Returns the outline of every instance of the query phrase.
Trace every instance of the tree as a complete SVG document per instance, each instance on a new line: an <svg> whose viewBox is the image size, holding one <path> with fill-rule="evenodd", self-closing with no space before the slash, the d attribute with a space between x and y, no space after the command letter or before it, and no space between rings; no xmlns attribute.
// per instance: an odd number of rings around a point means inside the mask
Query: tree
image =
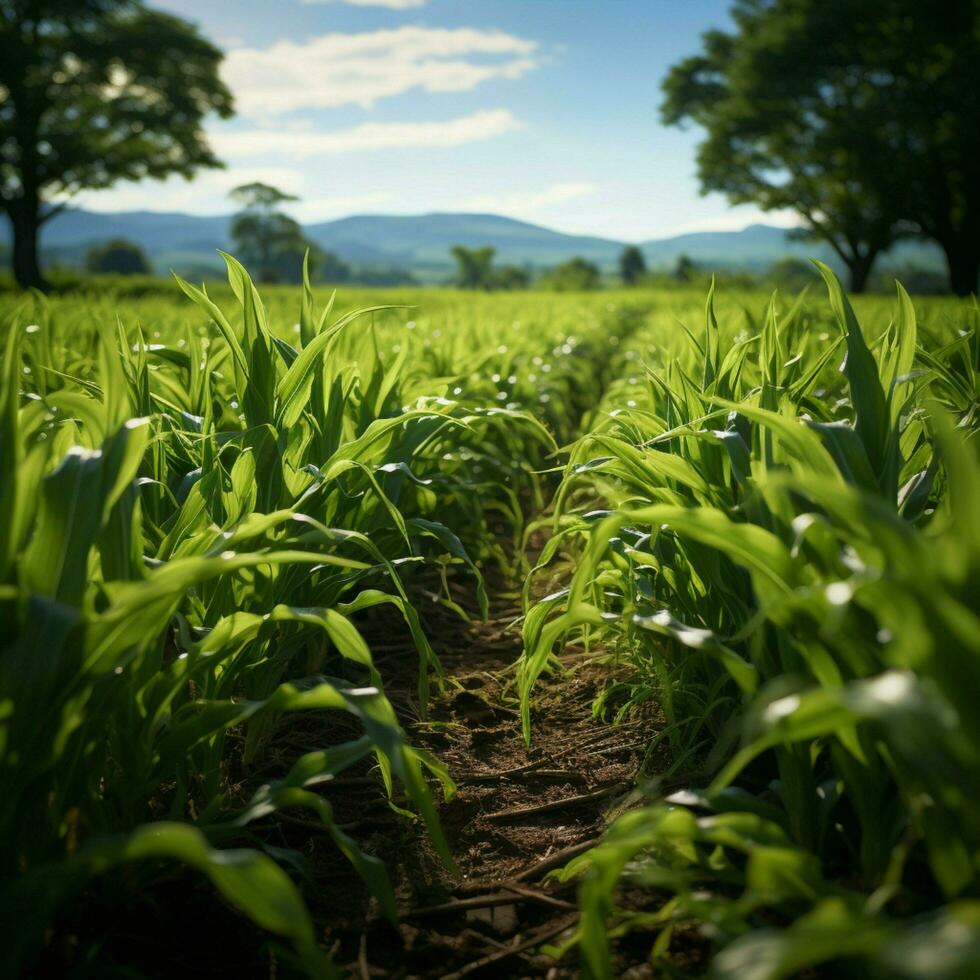
<svg viewBox="0 0 980 980"><path fill-rule="evenodd" d="M625 285L634 286L640 278L647 270L644 254L637 246L631 245L625 248L619 258L619 266L620 276Z"/></svg>
<svg viewBox="0 0 980 980"><path fill-rule="evenodd" d="M556 266L545 276L545 281L551 288L561 291L583 291L596 289L601 283L601 274L599 269L596 265L581 257L574 257Z"/></svg>
<svg viewBox="0 0 980 980"><path fill-rule="evenodd" d="M457 264L456 284L459 288L468 289L492 289L494 276L493 263L495 249L491 247L473 248L457 245L450 250Z"/></svg>
<svg viewBox="0 0 980 980"><path fill-rule="evenodd" d="M838 0L834 3L809 3L792 17L784 17L785 37L774 59L760 66L764 71L789 71L801 59L808 59L818 89L832 83L855 91L851 123L858 132L855 138L858 179L892 202L920 235L936 240L946 255L951 290L961 296L975 291L980 273L980 2L976 0L948 0L937 6L906 0ZM790 74L791 93L803 90Z"/></svg>
<svg viewBox="0 0 980 980"><path fill-rule="evenodd" d="M152 274L152 268L143 250L139 245L124 238L117 238L91 248L86 255L86 268L89 272L125 275Z"/></svg>
<svg viewBox="0 0 980 980"><path fill-rule="evenodd" d="M45 287L38 260L39 227L65 207L64 199L82 189L105 188L120 180L164 177L176 173L189 179L198 168L221 166L204 137L202 121L212 110L225 118L232 114L232 95L217 76L222 54L183 19L146 8L139 0L0 0L0 203L13 227L13 270L19 285Z"/></svg>
<svg viewBox="0 0 980 980"><path fill-rule="evenodd" d="M491 247L473 248L458 245L451 248L451 253L456 261L457 267L455 282L458 287L464 289L507 290L524 289L530 285L530 272L521 266L509 265L498 268L494 268L495 249Z"/></svg>
<svg viewBox="0 0 980 980"><path fill-rule="evenodd" d="M848 108L856 101L846 83L824 87L804 69L813 59L785 69L795 79L763 72L761 66L774 57L784 43L786 27L782 22L797 8L815 3L839 6L834 0L737 0L732 12L737 30L732 34L712 30L703 35L704 53L687 59L672 68L664 82L663 120L672 125L691 120L706 128L706 136L698 150L698 170L702 192L721 191L734 203L755 203L764 210L793 209L803 218L805 234L826 240L849 268L851 290L862 292L876 256L893 243L903 226L895 204L857 180L858 157L870 139L857 131ZM814 82L808 93L806 82Z"/></svg>
<svg viewBox="0 0 980 980"><path fill-rule="evenodd" d="M766 209L788 207L799 211L809 232L828 241L850 268L853 286L863 288L876 256L902 234L917 233L935 239L946 252L952 290L963 295L975 289L980 268L980 3L976 0L948 0L939 7L914 0L737 0L733 9L735 33L710 32L704 36L704 53L675 66L665 82L664 119L670 123L691 119L708 129L698 160L703 190L723 190L733 202L752 201Z"/></svg>
<svg viewBox="0 0 980 980"><path fill-rule="evenodd" d="M300 281L304 254L311 250L311 267L315 267L318 250L306 238L298 222L277 210L280 204L299 199L261 181L238 186L228 195L243 208L232 220L230 232L237 255L260 282L279 282Z"/></svg>
<svg viewBox="0 0 980 980"><path fill-rule="evenodd" d="M673 278L680 282L689 282L693 277L697 269L696 263L687 255L682 253L678 257L672 274Z"/></svg>
<svg viewBox="0 0 980 980"><path fill-rule="evenodd" d="M516 265L506 265L494 271L492 278L493 288L503 290L519 290L529 288L531 276L526 268Z"/></svg>

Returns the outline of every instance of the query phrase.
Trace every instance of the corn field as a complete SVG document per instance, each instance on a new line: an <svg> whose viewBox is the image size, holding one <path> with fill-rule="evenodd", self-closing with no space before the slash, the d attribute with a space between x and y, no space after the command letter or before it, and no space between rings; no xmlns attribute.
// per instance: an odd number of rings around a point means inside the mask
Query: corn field
<svg viewBox="0 0 980 980"><path fill-rule="evenodd" d="M459 861L442 824L457 776L438 754L412 743L404 711L388 693L391 666L365 638L381 614L410 640L411 714L422 722L454 680L436 652L454 641L426 627L430 606L462 621L487 617L502 582L522 598L521 654L510 670L515 726L533 749L539 685L565 675L562 650L580 647L609 674L593 710L612 726L635 723L645 744L644 762L599 842L548 876L573 887L576 923L550 950L557 963L592 978L617 976L619 944L640 941L649 975L766 979L801 975L968 978L980 969L980 310L964 301L864 298L852 305L826 267L824 288L797 297L645 292L479 295L445 291L262 289L228 256L228 286L198 288L181 280L164 295L31 298L3 303L0 401L0 924L5 975L107 975L85 905L111 909L121 893L189 882L267 937L278 975L335 977L344 967L322 938L324 915L302 857L267 829L279 820L301 819L362 882L380 918L397 923L400 907L385 852L337 819L324 787L369 771L403 825L418 827L450 877ZM269 766L270 748L287 722L308 735L287 766ZM704 954L691 966L676 950L693 942Z"/></svg>

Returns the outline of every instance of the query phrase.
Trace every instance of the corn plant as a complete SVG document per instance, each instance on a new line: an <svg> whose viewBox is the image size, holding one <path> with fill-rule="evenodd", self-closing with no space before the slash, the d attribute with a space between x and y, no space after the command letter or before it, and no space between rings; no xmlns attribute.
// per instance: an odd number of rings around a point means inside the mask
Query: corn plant
<svg viewBox="0 0 980 980"><path fill-rule="evenodd" d="M318 297L311 288L255 290L244 268L227 256L228 283L159 294L30 299L5 309L0 416L0 684L0 744L4 971L15 975L51 964L51 937L108 874L151 889L179 865L205 877L217 893L272 936L279 960L310 975L334 975L305 902L301 856L271 845L264 823L297 808L319 822L389 918L396 912L385 866L339 826L320 787L354 765L372 765L394 809L415 812L450 867L431 792L453 792L443 765L409 745L359 626L388 606L414 645L414 712L423 717L442 672L417 601L420 572L428 595L462 616L449 577L465 576L486 611L485 567L522 568L521 544L554 518L554 532L527 583L526 653L517 667L525 730L532 735L533 685L565 639L597 640L632 671L599 702L622 713L648 697L663 705L671 767L650 781L655 802L618 820L602 845L568 871L583 874L580 947L587 972L608 976L610 934L653 929L653 955L664 954L679 923L701 922L716 946L722 975L782 976L819 963L886 974L969 971L976 934L976 732L976 529L977 312L936 301L924 326L901 291L890 324L877 300L850 305L829 277L831 316L812 296L756 314L758 295L710 296L699 335L680 326L693 309L690 294L495 295L409 290ZM270 775L263 758L290 714L313 711L324 734ZM615 908L616 883L626 879L668 892L666 905L641 915ZM574 560L569 586L535 603L534 582Z"/></svg>
<svg viewBox="0 0 980 980"><path fill-rule="evenodd" d="M662 369L649 371L633 410L617 411L573 447L559 501L558 533L542 563L567 547L577 564L568 588L528 611L519 675L525 731L530 738L533 683L551 665L555 645L579 634L602 640L635 668L628 698L658 697L665 712L673 767L656 780L661 801L617 819L602 843L565 872L582 875L580 949L588 976L611 976L609 931L652 930L652 956L663 957L679 924L697 922L718 950L712 971L723 977L781 978L824 963L863 976L968 976L980 965L978 881L980 760L974 708L980 682L980 625L975 584L980 554L980 480L972 383L977 338L970 332L931 356L918 346L914 306L899 286L894 321L870 345L832 272L822 267L838 329L817 345L811 317L799 302L782 318L772 301L758 331L726 344L709 294L704 332ZM616 886L623 881L661 889L671 896L658 912L616 913Z"/></svg>
<svg viewBox="0 0 980 980"><path fill-rule="evenodd" d="M185 331L182 344L148 344L141 329L102 324L82 337L65 337L43 307L26 330L16 317L7 327L0 406L0 517L6 530L0 562L0 765L5 790L0 810L5 959L10 972L30 968L56 915L99 875L125 862L152 880L159 862L178 862L205 875L227 900L287 945L286 952L310 975L332 974L298 886L249 828L278 810L310 810L392 919L395 904L385 867L338 827L316 786L372 756L389 795L399 791L421 817L442 860L452 866L425 776L434 775L448 795L454 789L443 766L409 746L355 620L384 603L400 613L418 651L418 710L425 713L430 681L442 673L404 581L418 563L464 567L486 605L481 573L451 521L476 548L485 548L487 509L497 500L515 522L522 516L509 502L533 476L533 459L553 445L541 424L512 410L475 412L447 398L409 393L396 363L385 366L369 331L341 346L359 313L331 317L330 303L317 315L308 283L303 292L298 347L272 333L262 301L244 269L228 256L229 280L238 315L225 313L203 289L178 283L208 319L207 334ZM232 798L222 776L230 731L243 732L246 771L260 756L278 718L300 710L351 716L363 734L323 746L311 745L281 777L259 784L245 803ZM521 445L493 488L474 494L465 454L504 457Z"/></svg>

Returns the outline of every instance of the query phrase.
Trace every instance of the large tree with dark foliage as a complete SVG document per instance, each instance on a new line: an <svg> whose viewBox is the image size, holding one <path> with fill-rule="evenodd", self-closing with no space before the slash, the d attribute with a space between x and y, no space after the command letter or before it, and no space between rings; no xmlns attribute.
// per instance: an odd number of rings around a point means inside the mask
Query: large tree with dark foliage
<svg viewBox="0 0 980 980"><path fill-rule="evenodd" d="M753 202L766 209L793 208L802 217L805 231L830 243L850 269L852 288L863 289L875 257L903 233L933 238L947 254L951 289L963 295L975 289L980 268L980 0L949 0L937 5L913 0L735 0L732 32L707 32L702 53L675 66L664 81L663 119L672 124L691 119L707 130L697 158L703 190L723 191L734 203Z"/></svg>
<svg viewBox="0 0 980 980"><path fill-rule="evenodd" d="M176 173L188 178L199 168L220 166L202 132L202 119L212 111L226 118L232 113L232 96L217 75L222 53L183 19L148 9L136 0L0 0L0 206L7 213L13 228L13 270L19 285L44 287L38 260L39 227L64 207L65 199L79 190L105 188L120 180L164 177Z"/></svg>

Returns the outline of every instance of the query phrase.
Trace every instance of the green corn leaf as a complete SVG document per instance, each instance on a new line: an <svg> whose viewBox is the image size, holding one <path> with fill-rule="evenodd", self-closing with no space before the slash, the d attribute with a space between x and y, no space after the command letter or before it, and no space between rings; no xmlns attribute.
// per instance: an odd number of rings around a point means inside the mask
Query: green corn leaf
<svg viewBox="0 0 980 980"><path fill-rule="evenodd" d="M826 284L832 308L846 336L847 354L844 366L855 411L855 427L864 444L870 461L876 472L882 472L885 465L885 453L889 427L886 397L879 375L878 367L868 347L853 310L832 270L823 263L815 262Z"/></svg>

